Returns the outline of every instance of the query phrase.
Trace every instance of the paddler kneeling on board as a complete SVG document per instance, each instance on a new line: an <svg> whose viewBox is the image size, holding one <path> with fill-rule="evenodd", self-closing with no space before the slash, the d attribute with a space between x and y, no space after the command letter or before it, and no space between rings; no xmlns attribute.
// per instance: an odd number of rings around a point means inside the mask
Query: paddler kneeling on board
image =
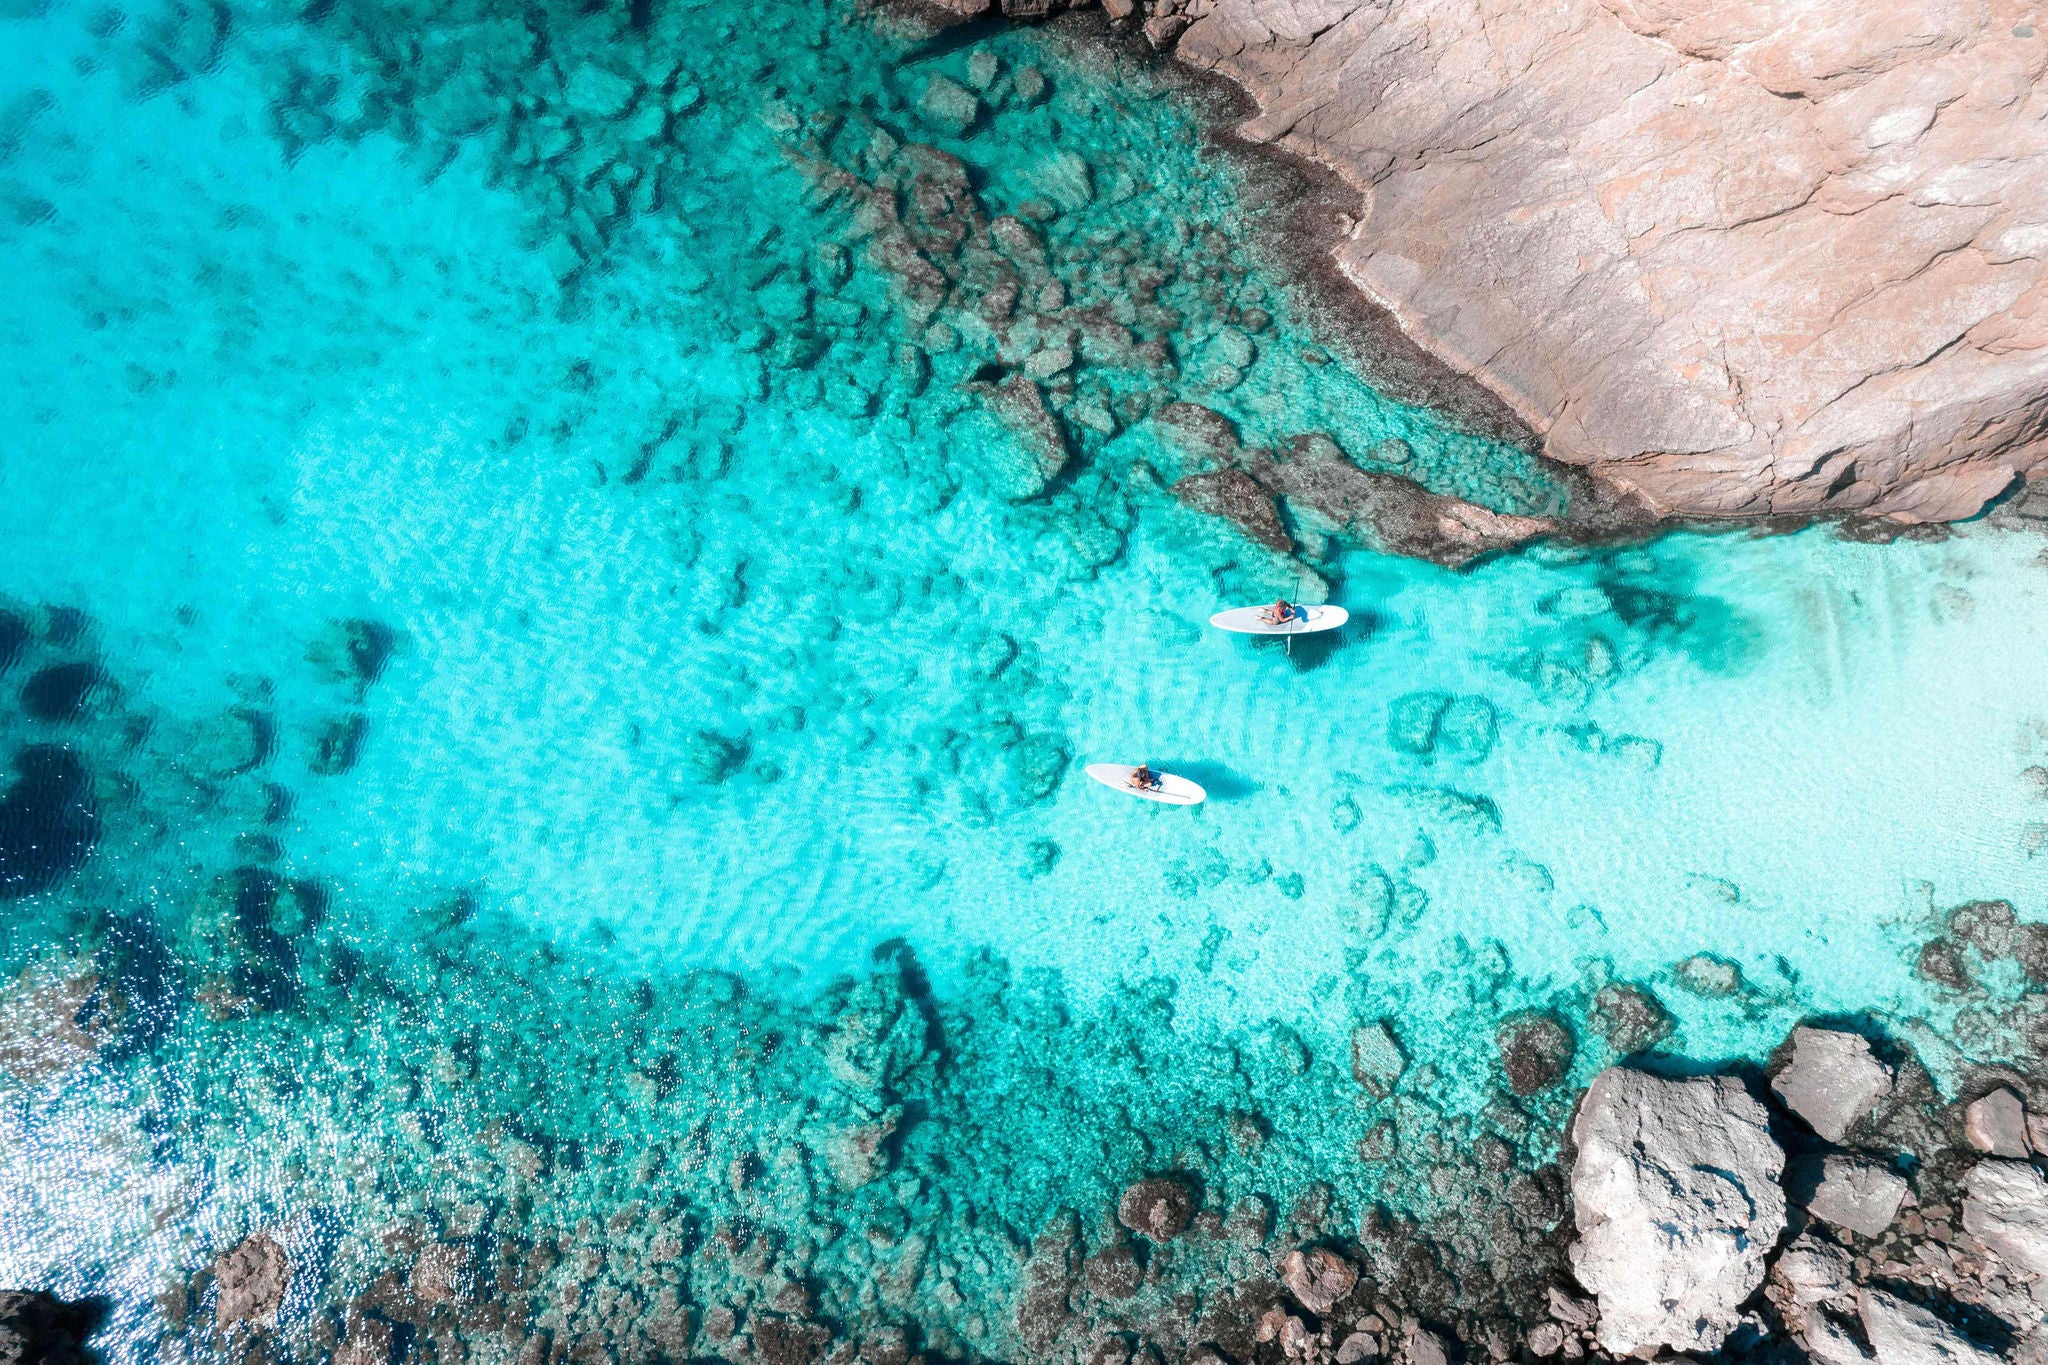
<svg viewBox="0 0 2048 1365"><path fill-rule="evenodd" d="M1141 764L1132 771L1128 783L1133 789L1141 791L1156 791L1161 789L1163 784L1159 776L1146 765Z"/></svg>
<svg viewBox="0 0 2048 1365"><path fill-rule="evenodd" d="M1300 618L1300 611L1285 599L1280 599L1260 613L1260 619L1265 623L1271 625L1281 625Z"/></svg>

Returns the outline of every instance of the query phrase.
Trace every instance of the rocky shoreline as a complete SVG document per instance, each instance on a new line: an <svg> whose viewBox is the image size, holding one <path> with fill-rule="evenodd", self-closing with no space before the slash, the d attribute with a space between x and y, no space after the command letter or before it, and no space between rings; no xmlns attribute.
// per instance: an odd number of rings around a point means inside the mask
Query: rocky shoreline
<svg viewBox="0 0 2048 1365"><path fill-rule="evenodd" d="M1713 1357L1851 1365L1980 1365L2048 1359L2048 1084L1980 1078L1968 1103L1941 1103L1909 1054L1838 1025L1800 1026L1762 1077L1701 1071L1650 1053L1600 1072L1577 1098L1558 1162L1519 1173L1512 1146L1496 1136L1437 1153L1435 1178L1466 1204L1466 1213L1424 1225L1371 1207L1355 1225L1335 1216L1327 1186L1282 1211L1265 1199L1217 1200L1196 1170L1167 1168L1127 1186L1111 1207L1063 1211L1016 1248L1016 1278L1000 1301L977 1302L969 1270L929 1264L937 1228L871 1223L863 1238L878 1254L854 1309L836 1256L769 1223L740 1218L701 1223L679 1207L620 1197L610 1217L548 1232L517 1197L504 1207L462 1206L388 1225L346 1299L309 1308L326 1255L301 1221L258 1229L213 1254L184 1287L161 1295L165 1359L390 1364L401 1361L613 1362L760 1361L772 1365L905 1365L994 1360L1092 1365L1412 1365ZM85 1359L104 1309L32 1292L0 1293L0 1361ZM917 1280L938 1275L938 1293L991 1320L973 1344L918 1312ZM858 1185L890 1179L887 1125L826 1158ZM1354 1040L1353 1079L1367 1091L1383 1088L1399 1043L1382 1023ZM564 1158L503 1135L498 1150L517 1181L539 1182ZM1503 1062L1513 1076L1516 1041L1503 1035ZM735 1189L765 1176L734 1168Z"/></svg>
<svg viewBox="0 0 2048 1365"><path fill-rule="evenodd" d="M1357 196L1331 254L1345 278L1420 347L1496 396L1539 436L1545 456L1588 473L1607 501L1654 515L1711 518L1851 514L1915 523L1968 518L2010 492L2041 462L2048 354L2037 320L2043 282L2038 169L2048 149L2025 115L2048 59L2024 11L2005 6L1979 26L1918 5L1866 33L1810 32L1790 6L1649 12L1633 5L1564 4L1529 26L1512 10L1331 0L1291 7L1246 0L1108 0L1109 16L1191 67L1225 75L1258 104L1238 135L1328 168ZM953 15L1038 20L1067 8L1067 0L937 0Z"/></svg>

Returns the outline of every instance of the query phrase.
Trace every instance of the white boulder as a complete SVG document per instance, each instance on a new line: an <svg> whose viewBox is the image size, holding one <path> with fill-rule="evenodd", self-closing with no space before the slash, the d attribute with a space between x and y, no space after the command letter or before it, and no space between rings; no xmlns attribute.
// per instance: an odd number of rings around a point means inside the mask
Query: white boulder
<svg viewBox="0 0 2048 1365"><path fill-rule="evenodd" d="M1841 1143L1851 1125L1872 1110L1891 1093L1894 1072L1871 1053L1868 1041L1857 1034L1804 1027L1793 1030L1791 1059L1772 1081L1772 1089L1789 1109L1807 1122L1818 1135L1829 1142Z"/></svg>
<svg viewBox="0 0 2048 1365"><path fill-rule="evenodd" d="M1787 1247L1776 1262L1775 1273L1795 1302L1803 1306L1812 1306L1845 1296L1853 1290L1851 1258L1843 1248L1809 1235L1802 1235Z"/></svg>
<svg viewBox="0 0 2048 1365"><path fill-rule="evenodd" d="M1821 1365L1869 1365L1872 1355L1826 1312L1816 1311L1808 1316L1800 1338L1811 1360Z"/></svg>
<svg viewBox="0 0 2048 1365"><path fill-rule="evenodd" d="M2026 1162L1990 1159L1980 1161L1966 1177L1963 1207L1963 1225L2012 1269L2031 1276L2048 1275L2048 1183L2037 1168Z"/></svg>
<svg viewBox="0 0 2048 1365"><path fill-rule="evenodd" d="M1859 1316L1878 1365L1998 1365L1999 1357L1974 1345L1953 1328L1921 1307L1879 1289L1865 1288L1858 1292Z"/></svg>
<svg viewBox="0 0 2048 1365"><path fill-rule="evenodd" d="M1788 1180L1795 1202L1802 1202L1811 1214L1831 1225L1868 1237L1878 1237L1891 1225L1909 1188L1906 1179L1878 1163L1841 1154L1829 1154L1819 1158L1802 1158L1792 1163L1793 1177Z"/></svg>
<svg viewBox="0 0 2048 1365"><path fill-rule="evenodd" d="M1768 1131L1767 1111L1732 1076L1674 1080L1612 1067L1591 1084L1571 1129L1577 1153L1571 1176L1578 1238L1569 1252L1577 1279L1599 1298L1599 1344L1617 1355L1656 1345L1706 1354L1718 1350L1741 1319L1740 1306L1764 1281L1766 1257L1785 1230L1786 1202L1779 1184L1785 1156Z"/></svg>

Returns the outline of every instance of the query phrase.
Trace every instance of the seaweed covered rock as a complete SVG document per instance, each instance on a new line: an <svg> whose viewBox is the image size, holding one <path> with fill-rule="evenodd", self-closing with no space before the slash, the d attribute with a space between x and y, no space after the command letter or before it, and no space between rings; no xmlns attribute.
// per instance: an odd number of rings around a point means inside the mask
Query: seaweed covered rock
<svg viewBox="0 0 2048 1365"><path fill-rule="evenodd" d="M1786 1206L1779 1182L1785 1156L1768 1131L1768 1112L1731 1076L1673 1080L1612 1067L1594 1079L1570 1131L1577 1151L1571 1181L1578 1235L1569 1256L1578 1280L1599 1297L1599 1342L1617 1354L1660 1345L1696 1353L1718 1351L1741 1319L1740 1305L1763 1283L1766 1257L1786 1228Z"/></svg>

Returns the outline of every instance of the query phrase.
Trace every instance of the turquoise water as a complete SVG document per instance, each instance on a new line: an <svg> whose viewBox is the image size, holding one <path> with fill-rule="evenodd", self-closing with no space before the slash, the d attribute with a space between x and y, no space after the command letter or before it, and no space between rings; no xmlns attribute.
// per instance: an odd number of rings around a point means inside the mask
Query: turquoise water
<svg viewBox="0 0 2048 1365"><path fill-rule="evenodd" d="M339 1305L437 1238L485 1260L519 1246L610 1247L567 1304L560 1265L531 1285L532 1315L563 1341L600 1330L620 1357L714 1353L712 1313L912 1325L938 1351L1010 1357L1036 1349L1011 1310L1032 1238L1073 1209L1092 1247L1122 1186L1165 1168L1196 1173L1218 1214L1264 1195L1283 1215L1321 1181L1341 1228L1374 1204L1417 1215L1460 1257L1506 1256L1492 1211L1513 1203L1534 1249L1558 1212L1506 1189L1551 1158L1570 1084L1650 1038L1605 1038L1602 988L1633 983L1672 1018L1659 1046L1704 1061L1762 1058L1801 1017L1862 1015L1915 1050L1940 1082L2019 1052L2027 979L1972 952L1968 992L1918 970L1948 906L1994 897L2041 917L2048 723L2041 536L1980 526L1935 543L1691 533L1615 549L1539 546L1456 573L1302 534L1291 558L1181 504L1164 487L1193 468L1148 418L1175 400L1225 412L1253 447L1322 432L1358 461L1507 512L1557 514L1566 492L1520 448L1410 401L1288 272L1279 235L1299 185L1203 142L1214 102L1086 28L954 31L806 6L502 13L465 6L115 10L53 5L6 19L0 233L17 268L0 313L0 735L24 775L2 804L0 1282L107 1296L124 1359L212 1320L203 1267L258 1228L292 1250L284 1337L317 1355ZM1338 640L1262 649L1203 625L1221 603L1280 592L1344 602L1357 623ZM1554 1014L1575 1038L1568 1073L1532 1096L1504 1092L1498 1031L1527 1010ZM1144 759L1197 778L1213 798L1196 811L1129 803L1079 777L1082 762ZM989 369L1031 377L1072 458L1051 482L985 391ZM733 1218L774 1234L810 1309L706 1261ZM1408 1063L1388 1096L1352 1079L1352 1029L1385 1018ZM1244 1266L1196 1256L1156 1275L1143 1297ZM1514 1144L1489 1175L1456 1165L1489 1133Z"/></svg>

